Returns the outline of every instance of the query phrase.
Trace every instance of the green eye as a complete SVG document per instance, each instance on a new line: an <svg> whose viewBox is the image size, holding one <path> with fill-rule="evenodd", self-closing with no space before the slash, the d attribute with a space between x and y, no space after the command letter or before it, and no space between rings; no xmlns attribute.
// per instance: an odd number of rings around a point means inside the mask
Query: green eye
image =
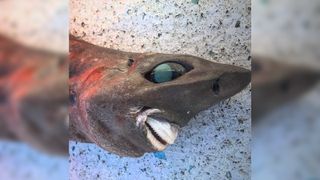
<svg viewBox="0 0 320 180"><path fill-rule="evenodd" d="M161 83L170 81L175 79L179 77L187 72L186 68L184 68L181 64L170 62L166 62L168 63L164 63L160 64L153 69L152 71L147 74L146 78L151 81L155 83Z"/></svg>

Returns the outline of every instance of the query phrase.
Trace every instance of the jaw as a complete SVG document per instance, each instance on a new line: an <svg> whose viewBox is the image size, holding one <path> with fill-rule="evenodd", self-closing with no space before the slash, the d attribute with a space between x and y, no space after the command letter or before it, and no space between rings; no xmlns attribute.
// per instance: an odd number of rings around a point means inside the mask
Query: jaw
<svg viewBox="0 0 320 180"><path fill-rule="evenodd" d="M144 109L146 108L142 108L138 111L136 119L136 126L143 129L146 133L146 137L149 142L152 146L154 150L158 151L162 151L163 150L170 145L174 143L177 137L179 129L179 126L175 124L171 123L166 119L153 116L153 114L158 114L162 112L158 109L150 108Z"/></svg>

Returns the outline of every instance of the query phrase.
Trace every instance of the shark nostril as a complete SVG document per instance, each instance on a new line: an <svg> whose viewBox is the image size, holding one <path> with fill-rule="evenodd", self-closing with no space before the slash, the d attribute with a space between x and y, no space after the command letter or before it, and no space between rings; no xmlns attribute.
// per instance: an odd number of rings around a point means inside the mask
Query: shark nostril
<svg viewBox="0 0 320 180"><path fill-rule="evenodd" d="M219 79L217 79L213 81L212 87L212 91L213 91L215 95L218 95L220 91Z"/></svg>

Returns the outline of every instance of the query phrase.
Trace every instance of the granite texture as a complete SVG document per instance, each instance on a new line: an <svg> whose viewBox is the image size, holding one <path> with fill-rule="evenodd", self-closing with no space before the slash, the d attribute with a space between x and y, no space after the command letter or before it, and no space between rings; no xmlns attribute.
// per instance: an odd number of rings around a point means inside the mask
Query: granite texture
<svg viewBox="0 0 320 180"><path fill-rule="evenodd" d="M224 63L233 64L249 68L251 63L250 58L250 43L251 14L250 1L246 0L237 1L211 0L202 0L197 4L187 1L178 0L174 1L166 1L160 0L148 1L100 1L96 0L90 1L84 1L70 0L70 33L79 38L100 46L134 52L152 52L188 54L199 56L209 60L213 60L217 62Z"/></svg>
<svg viewBox="0 0 320 180"><path fill-rule="evenodd" d="M68 180L68 160L66 157L49 155L34 149L26 144L19 142L12 142L0 140L0 170L1 168L0 179L3 180L44 180L42 179L51 180Z"/></svg>
<svg viewBox="0 0 320 180"><path fill-rule="evenodd" d="M250 1L201 0L197 1L192 0L188 1L177 0L173 1L156 0L152 1L84 1L70 0L70 33L84 40L100 46L132 52L154 52L195 55L216 62L236 65L250 69L251 60L250 53ZM78 143L70 141L69 145L70 159L70 179L203 179L249 179L251 157L250 153L251 123L250 115L251 109L251 94L249 86L239 94L200 113L190 121L188 125L180 132L175 144L160 153L149 153L140 158L127 158L108 153L93 144Z"/></svg>
<svg viewBox="0 0 320 180"><path fill-rule="evenodd" d="M0 33L9 37L25 45L39 49L43 49L60 53L68 53L68 45L67 41L68 37L68 1L62 0L48 0L44 1L40 0L31 0L27 2L23 0L0 0Z"/></svg>
<svg viewBox="0 0 320 180"><path fill-rule="evenodd" d="M320 93L320 83L313 90L307 93L293 102L275 110L269 115L260 120L262 122L253 128L252 151L252 178L255 179L267 180L288 179L294 180L307 179L320 179L320 174L319 170L320 160L320 105L319 101Z"/></svg>
<svg viewBox="0 0 320 180"><path fill-rule="evenodd" d="M320 25L319 10L320 8L319 1L315 0L309 0L308 2L297 0L259 0L255 1L252 1L252 54L257 54L261 56L273 57L276 60L284 61L295 64L312 67L320 70L320 50L319 52L320 42L319 29Z"/></svg>

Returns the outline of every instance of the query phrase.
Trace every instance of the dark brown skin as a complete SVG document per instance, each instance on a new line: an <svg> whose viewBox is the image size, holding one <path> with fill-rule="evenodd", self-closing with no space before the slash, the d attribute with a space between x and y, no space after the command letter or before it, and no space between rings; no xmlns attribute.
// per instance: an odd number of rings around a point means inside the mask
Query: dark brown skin
<svg viewBox="0 0 320 180"><path fill-rule="evenodd" d="M292 65L269 58L255 55L253 55L252 64L252 121L254 125L269 112L287 103L291 102L301 96L307 92L319 82L320 78L320 74L317 70L305 67Z"/></svg>
<svg viewBox="0 0 320 180"><path fill-rule="evenodd" d="M68 152L68 97L68 85L67 87L68 78L67 69L68 71L67 56L33 49L19 44L10 39L0 35L0 132L1 138L23 141L43 151L55 154L62 154L66 155Z"/></svg>
<svg viewBox="0 0 320 180"><path fill-rule="evenodd" d="M186 55L130 53L99 47L74 38L70 36L70 64L69 68L70 74L69 84L70 100L70 135L72 140L95 143L107 151L123 156L142 156L144 153L156 151L146 137L146 129L136 127L136 116L129 113L133 107L157 108L163 111L156 114L157 118L163 119L180 127L185 126L191 118L201 111L210 107L214 104L226 99L232 96L240 91L248 85L250 81L250 71L242 68L230 65L214 63L197 57ZM190 70L185 74L171 81L156 84L150 81L145 76L156 66L167 61L179 63Z"/></svg>

